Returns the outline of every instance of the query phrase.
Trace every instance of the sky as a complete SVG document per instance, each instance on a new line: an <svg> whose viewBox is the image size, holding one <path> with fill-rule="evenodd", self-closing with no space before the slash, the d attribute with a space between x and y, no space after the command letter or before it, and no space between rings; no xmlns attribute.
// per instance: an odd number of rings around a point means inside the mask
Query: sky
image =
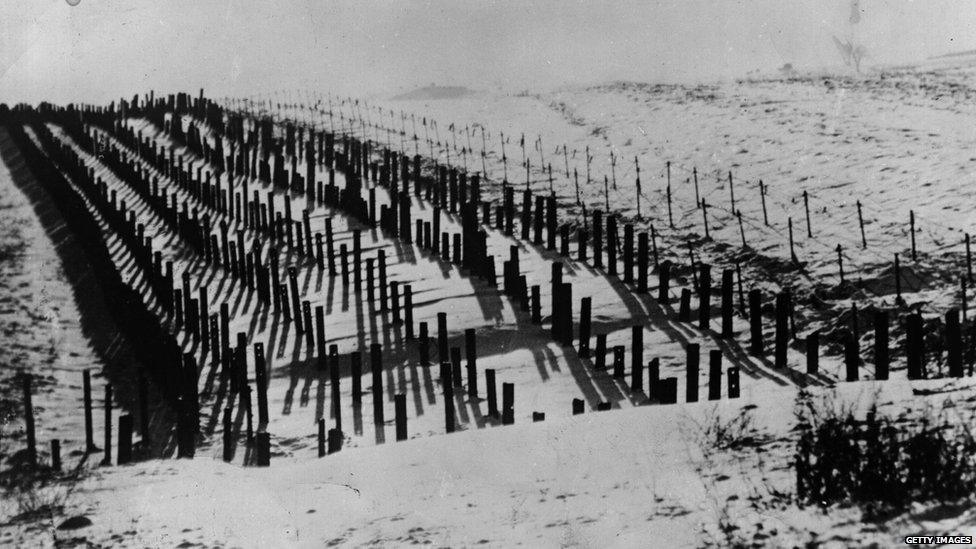
<svg viewBox="0 0 976 549"><path fill-rule="evenodd" d="M329 1L317 0L268 2L226 1L72 0L6 0L0 4L0 102L103 101L148 91L205 90L214 97L284 89L312 89L370 97L389 95L429 84L466 86L476 89L522 90L621 80L660 82L707 81L740 77L754 70L771 73L787 62L802 70L840 67L840 58L832 38L851 39L867 48L866 66L910 62L945 53L976 49L976 2L961 0L731 0L615 1L533 0L517 2L481 1Z"/></svg>

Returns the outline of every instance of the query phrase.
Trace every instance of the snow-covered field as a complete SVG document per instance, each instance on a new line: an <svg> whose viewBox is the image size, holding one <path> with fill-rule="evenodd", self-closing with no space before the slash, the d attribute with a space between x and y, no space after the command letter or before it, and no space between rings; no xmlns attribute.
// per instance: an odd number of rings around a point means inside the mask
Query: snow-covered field
<svg viewBox="0 0 976 549"><path fill-rule="evenodd" d="M32 515L11 498L0 505L0 543L15 545L236 546L408 545L571 546L830 545L893 545L908 533L973 533L976 523L970 509L922 503L899 515L865 523L858 508L798 508L792 467L799 402L823 397L865 408L872 403L912 424L926 405L956 410L960 422L970 421L972 381L906 381L902 350L895 351L892 381L875 383L869 352L858 383L844 383L837 347L826 347L821 376L805 376L802 337L816 328L828 335L850 323L847 309L896 308L891 261L900 253L905 301L931 318L961 305L958 286L967 269L963 236L975 222L967 208L976 112L970 104L975 66L967 57L853 77L819 74L706 85L609 84L513 94L479 91L454 99L370 102L363 106L373 124L406 128L404 151L415 151L410 113L414 113L421 155L431 152L423 131L449 145L452 164L471 143L466 166L480 172L483 128L488 179L482 196L497 200L504 172L500 137L505 133L508 180L519 189L525 182L520 136L532 169L550 162L561 215L580 216L572 170L579 171L581 200L590 212L605 205L636 222L639 231L654 225L663 257L685 265L689 254L720 269L740 262L746 288L792 289L797 299L797 334L784 372L747 353L748 321L737 314L732 341L716 336L718 317L707 330L675 319L675 312L586 263L564 260L565 281L573 283L574 315L581 297L593 297L594 333L608 333L608 347L626 345L627 378L615 378L552 339L511 299L452 264L320 205L310 211L314 232L331 216L337 249L361 229L364 258L385 250L390 280L413 287L414 323L427 322L435 338L437 313L448 313L451 346L463 346L465 328L476 330L479 378L487 367L515 386L515 426L489 418L484 399L455 396L460 433L445 434L443 397L437 368L418 366L417 350L398 324L363 301L352 286L289 253L281 261L298 269L303 298L326 309L328 342L338 346L344 376L339 394L346 442L340 453L317 458L316 420L335 421L331 383L291 325L260 309L252 293L178 243L140 197L102 165L95 173L135 208L136 218L174 266L175 280L191 272L194 291L205 281L210 303L232 303L231 331L248 333L248 343L263 343L269 358L271 468L252 468L243 440L231 463L222 462L222 389L210 385L208 363L201 374L203 439L193 460L160 459L107 468L81 456L80 370L126 362L112 346L112 330L84 278L83 259L72 255L44 198L33 196L29 173L18 182L18 152L3 138L0 282L4 291L0 325L13 344L0 349L4 422L0 451L6 460L23 445L15 369L34 373L39 441L62 438L69 469L81 463L80 478L64 478L41 489L55 503ZM742 397L714 402L649 407L644 389L629 387L631 326L642 326L644 360L660 358L662 377L676 376L683 393L685 350L691 342L702 345L701 385L707 384L706 354L713 349L742 373ZM498 267L516 245L529 286L540 285L544 323L548 325L550 264L557 254L491 231L487 243ZM352 405L347 354L361 350L366 371L371 342L384 348L386 424L373 425L369 375L363 375L363 405ZM406 394L409 441L394 442L392 404L395 394ZM308 118L328 129L327 98L316 111L286 106L272 110L285 117ZM169 148L169 137L144 118L124 122ZM111 367L113 385L131 388L135 368ZM691 169L697 169L699 198L706 199L710 235L706 240ZM400 136L370 128L367 136L398 149ZM785 226L792 217L799 265L792 265ZM909 211L915 212L918 259L910 259ZM836 245L841 244L846 276L855 286L839 287ZM82 516L93 523L77 530L57 529L66 518ZM60 127L50 125L55 136L95 163ZM413 197L414 219L429 219L430 205ZM861 250L856 201L863 206L867 247ZM668 227L667 161L670 165L674 227ZM124 250L112 248L121 271L135 272ZM533 170L531 188L548 189L548 174ZM740 425L731 441L719 438L714 427ZM444 214L442 230L459 232L460 220ZM672 288L672 301L692 280L682 275ZM758 180L766 184L767 227L759 196ZM803 191L809 192L811 237L807 235ZM202 163L187 147L174 150L188 163ZM574 397L586 401L582 417L570 414ZM874 334L862 327L862 350L870 349ZM635 155L643 189L637 201ZM545 422L532 423L533 412L545 412ZM593 158L586 184L586 147ZM746 248L734 212L741 212ZM123 390L122 407L135 406ZM894 348L902 331L893 323ZM380 204L390 199L378 186ZM294 212L307 207L295 197ZM595 412L606 401L614 410Z"/></svg>

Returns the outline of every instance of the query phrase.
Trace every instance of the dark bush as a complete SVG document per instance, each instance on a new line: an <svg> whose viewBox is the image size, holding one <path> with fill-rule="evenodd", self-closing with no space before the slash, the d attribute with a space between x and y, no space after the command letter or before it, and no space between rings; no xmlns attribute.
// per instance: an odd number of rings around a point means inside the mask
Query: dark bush
<svg viewBox="0 0 976 549"><path fill-rule="evenodd" d="M914 502L956 502L976 493L976 440L968 426L949 423L942 415L937 416L930 410L924 411L922 419L915 425L898 425L896 420L878 413L876 407L872 407L863 420L857 418L852 410L806 408L800 412L800 437L797 444L795 464L797 496L800 504L812 504L825 507L835 503L859 505L865 509L869 517L901 511Z"/></svg>

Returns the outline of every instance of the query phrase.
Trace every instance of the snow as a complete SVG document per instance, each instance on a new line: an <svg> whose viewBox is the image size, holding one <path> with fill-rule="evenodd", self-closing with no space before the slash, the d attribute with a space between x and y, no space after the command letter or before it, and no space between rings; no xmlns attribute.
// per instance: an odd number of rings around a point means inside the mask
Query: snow
<svg viewBox="0 0 976 549"><path fill-rule="evenodd" d="M906 382L898 370L891 381L833 385L842 371L838 356L827 348L820 377L805 376L801 343L789 348L789 372L744 353L748 325L737 315L733 342L674 319L675 312L586 264L564 259L564 280L572 283L576 318L581 296L593 297L594 333L608 332L608 347L626 345L627 377L619 381L551 338L508 298L454 266L320 206L311 211L314 233L332 216L336 246L352 243L352 230L362 229L364 258L386 249L390 280L413 286L415 323L426 322L435 337L437 313L448 312L452 346L460 346L464 329L475 328L482 396L484 368L494 368L500 382L515 383L515 426L504 426L488 417L485 400L456 395L460 433L446 434L435 344L430 369L418 365L416 346L392 320L358 298L355 289L289 253L282 264L298 268L303 297L327 310L326 332L342 358L341 402L346 440L341 453L316 458L316 420L333 421L331 387L299 333L257 306L256 296L176 243L139 197L102 166L95 173L132 206L156 246L174 263L174 279L191 272L194 289L207 282L210 304L232 303L232 333L247 332L249 344L263 342L269 357L271 468L246 467L243 439L231 464L221 461L222 388L206 384L211 364L203 359L203 440L194 460L150 460L127 466L93 469L91 458L57 516L88 515L95 524L80 532L33 531L14 521L2 531L21 542L82 537L85 542L132 545L320 546L324 544L554 546L724 545L741 541L786 546L817 540L832 545L891 543L919 528L959 533L975 524L971 511L946 512L923 505L883 524L863 523L856 508L798 509L790 497L795 405L806 389L863 407L874 400L893 413L917 414L924 403L967 410L971 381ZM594 183L580 188L589 211L603 203L603 175L610 176L609 149L619 158L611 207L627 216L636 216L633 157L640 157L643 188L641 230L653 222L666 257L685 264L688 252L720 269L741 258L748 287L791 288L806 306L817 293L828 303L823 309L798 308L799 333L837 327L839 314L852 305L894 305L884 272L894 252L924 281L923 292L906 286L906 298L933 316L957 304L956 284L964 266L960 230L971 231L972 219L965 207L973 134L969 61L927 66L857 79L822 75L699 86L659 86L618 83L512 96L489 91L428 103L384 102L437 120L442 139L449 125L486 127L490 183L483 195L497 198L501 168L499 136L506 133L510 181L518 188L524 183L517 137L524 131L533 166L540 152L530 146L540 136L542 156L553 163L556 193L568 222L581 213L555 147L565 142L584 178L583 149L591 147ZM683 395L685 347L691 343L722 351L724 364L742 369L742 398L693 404L646 406L646 394L629 389L630 331L634 322L643 325L644 359L661 358L661 377L676 376ZM23 301L44 302L43 291L55 291L64 328L41 325L58 349L87 349L79 296L70 296L69 276L57 270L59 255L11 181L12 162L5 153L8 171L0 170L3 195L28 229L7 240L27 242L45 290L28 280ZM56 432L72 450L78 447L79 368L97 366L100 358L90 349L79 357L61 358L50 388L36 399L42 441ZM347 353L368 350L371 343L383 344L386 424L373 425L369 375L364 375L362 409L352 406ZM541 288L544 317L551 308L549 264L558 256L492 232L487 243L499 272L512 244L519 247L522 275ZM742 445L717 451L702 436L702 425L744 414L756 419ZM847 275L880 289L847 296L835 292L837 243L844 244ZM391 399L407 394L409 441L393 442ZM702 195L709 203L711 239L704 239L693 188L684 181L697 166ZM742 251L729 197L727 170L732 170L750 249ZM789 268L783 228L791 216L803 269ZM911 208L918 223L919 262L909 261L905 224ZM665 161L671 161L676 228L667 228ZM869 250L859 251L854 200L863 201ZM758 178L770 185L768 228L757 200ZM810 191L814 237L806 237L801 191ZM144 119L125 122L163 143L168 138ZM412 197L414 219L429 219L430 206ZM444 213L441 230L459 232L459 220ZM44 345L33 343L22 363L44 356ZM0 314L0 322L23 322L24 310ZM570 402L584 398L587 413L572 417ZM3 283L14 292L26 275L17 273ZM126 252L116 246L114 260L128 270ZM547 177L536 173L533 190L547 189ZM677 276L671 299L691 281ZM185 148L176 149L186 162L201 161ZM612 412L593 412L602 401L614 404ZM532 412L545 412L545 422L532 423ZM305 201L295 198L292 209L300 215ZM861 379L874 377L869 359ZM41 375L54 358L31 370ZM470 138L480 152L480 131ZM862 350L873 337L864 329ZM285 115L310 116L298 108Z"/></svg>

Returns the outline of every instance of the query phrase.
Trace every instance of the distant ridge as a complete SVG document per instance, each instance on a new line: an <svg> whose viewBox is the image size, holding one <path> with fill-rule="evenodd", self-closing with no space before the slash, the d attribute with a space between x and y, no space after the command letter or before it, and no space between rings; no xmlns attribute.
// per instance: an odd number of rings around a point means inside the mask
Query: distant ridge
<svg viewBox="0 0 976 549"><path fill-rule="evenodd" d="M425 87L413 90L393 97L392 100L437 100L458 98L472 93L471 89L461 86L444 86L430 85Z"/></svg>

